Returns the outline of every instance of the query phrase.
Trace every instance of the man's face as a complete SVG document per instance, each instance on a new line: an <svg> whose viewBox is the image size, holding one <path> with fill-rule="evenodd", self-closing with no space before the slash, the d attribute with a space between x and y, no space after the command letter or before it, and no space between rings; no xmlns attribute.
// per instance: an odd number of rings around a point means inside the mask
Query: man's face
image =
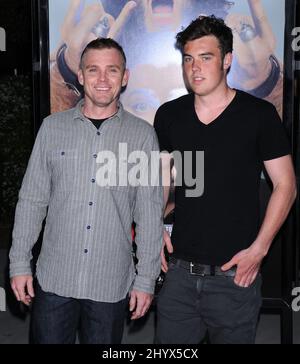
<svg viewBox="0 0 300 364"><path fill-rule="evenodd" d="M140 2L144 9L145 23L147 30L151 32L155 31L166 30L171 30L176 31L180 27L182 15L182 11L186 1L178 0L138 0L138 4Z"/></svg>
<svg viewBox="0 0 300 364"><path fill-rule="evenodd" d="M204 36L204 37L191 41L187 42L184 48L183 63L183 70L185 81L189 89L191 89L196 95L205 96L214 92L218 87L226 82L226 77L227 71L230 66L232 61L232 54L228 52L223 61L218 40L215 36Z"/></svg>
<svg viewBox="0 0 300 364"><path fill-rule="evenodd" d="M94 106L105 108L111 106L116 107L122 87L126 86L128 79L128 71L124 69L123 59L119 51L113 48L109 49L103 49L99 50L93 49L88 50L83 59L82 69L79 70L78 77L80 84L84 86L85 96L86 100Z"/></svg>

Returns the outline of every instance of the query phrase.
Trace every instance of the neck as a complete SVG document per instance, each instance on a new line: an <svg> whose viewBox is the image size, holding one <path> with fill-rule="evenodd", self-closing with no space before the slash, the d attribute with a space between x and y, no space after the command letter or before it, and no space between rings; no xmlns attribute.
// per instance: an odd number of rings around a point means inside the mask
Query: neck
<svg viewBox="0 0 300 364"><path fill-rule="evenodd" d="M236 93L236 91L232 89L226 84L225 86L217 88L211 93L207 95L199 95L195 94L195 104L196 108L207 109L213 110L213 109L225 107L231 102Z"/></svg>
<svg viewBox="0 0 300 364"><path fill-rule="evenodd" d="M111 104L111 105L102 107L97 105L92 104L92 105L85 99L84 103L82 107L82 112L87 118L96 119L105 119L109 118L115 114L116 114L118 110L118 106L117 102Z"/></svg>

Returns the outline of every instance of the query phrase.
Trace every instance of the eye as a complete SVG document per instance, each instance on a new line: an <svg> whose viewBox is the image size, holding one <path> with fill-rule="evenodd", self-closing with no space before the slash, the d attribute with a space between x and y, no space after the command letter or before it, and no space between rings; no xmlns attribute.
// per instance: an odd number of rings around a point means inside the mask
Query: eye
<svg viewBox="0 0 300 364"><path fill-rule="evenodd" d="M184 63L188 63L192 61L192 57L188 56L185 56L184 59Z"/></svg>
<svg viewBox="0 0 300 364"><path fill-rule="evenodd" d="M120 71L116 68L110 68L109 71L110 73L115 74L119 72Z"/></svg>

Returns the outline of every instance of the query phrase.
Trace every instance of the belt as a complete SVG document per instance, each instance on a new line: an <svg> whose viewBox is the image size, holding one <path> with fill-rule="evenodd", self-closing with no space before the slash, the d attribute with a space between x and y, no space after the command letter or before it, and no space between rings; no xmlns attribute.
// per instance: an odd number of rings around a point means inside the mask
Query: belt
<svg viewBox="0 0 300 364"><path fill-rule="evenodd" d="M204 265L199 263L186 261L172 257L170 257L169 262L172 263L177 266L189 271L190 275L196 275L204 277L205 276L219 276L234 277L236 273L236 269L234 268L227 271L223 271L222 272L221 267L213 265Z"/></svg>

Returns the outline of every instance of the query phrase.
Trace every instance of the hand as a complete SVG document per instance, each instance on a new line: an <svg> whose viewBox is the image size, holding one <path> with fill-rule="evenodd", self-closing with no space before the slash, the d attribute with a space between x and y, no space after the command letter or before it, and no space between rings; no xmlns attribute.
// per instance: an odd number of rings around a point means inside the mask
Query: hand
<svg viewBox="0 0 300 364"><path fill-rule="evenodd" d="M231 14L226 17L226 24L233 29L234 49L234 53L239 67L233 67L231 72L235 73L234 78L242 89L250 90L255 88L262 84L268 77L271 71L271 64L269 58L274 53L276 45L276 40L269 22L260 0L247 0L251 11L252 17L236 14Z"/></svg>
<svg viewBox="0 0 300 364"><path fill-rule="evenodd" d="M32 301L32 299L34 296L33 283L33 279L31 275L24 275L22 276L16 276L11 279L11 287L15 295L17 300L22 302L26 305L29 306Z"/></svg>
<svg viewBox="0 0 300 364"><path fill-rule="evenodd" d="M224 271L226 271L230 269L235 266L237 266L236 274L235 277L234 282L239 286L247 288L253 283L256 278L260 268L263 259L265 255L253 244L249 249L243 250L237 254L227 263L220 268Z"/></svg>
<svg viewBox="0 0 300 364"><path fill-rule="evenodd" d="M130 296L129 309L132 314L131 319L134 320L138 319L144 316L148 310L150 306L153 299L153 295L151 294L135 290L131 290Z"/></svg>
<svg viewBox="0 0 300 364"><path fill-rule="evenodd" d="M108 29L108 33L103 35L103 36L117 39L123 27L132 11L136 6L135 1L129 1L124 7L117 18L115 20L110 14L106 13L101 1L85 7L79 16L82 5L81 0L71 0L69 8L61 29L62 40L67 46L65 57L66 62L72 71L77 74L81 54L86 45L91 41L102 34L95 34L95 28L101 19L106 19Z"/></svg>
<svg viewBox="0 0 300 364"><path fill-rule="evenodd" d="M166 260L164 249L166 248L169 254L173 253L173 247L169 233L165 230L164 229L163 238L163 246L161 252L161 267L162 271L166 273L168 270L168 264Z"/></svg>

